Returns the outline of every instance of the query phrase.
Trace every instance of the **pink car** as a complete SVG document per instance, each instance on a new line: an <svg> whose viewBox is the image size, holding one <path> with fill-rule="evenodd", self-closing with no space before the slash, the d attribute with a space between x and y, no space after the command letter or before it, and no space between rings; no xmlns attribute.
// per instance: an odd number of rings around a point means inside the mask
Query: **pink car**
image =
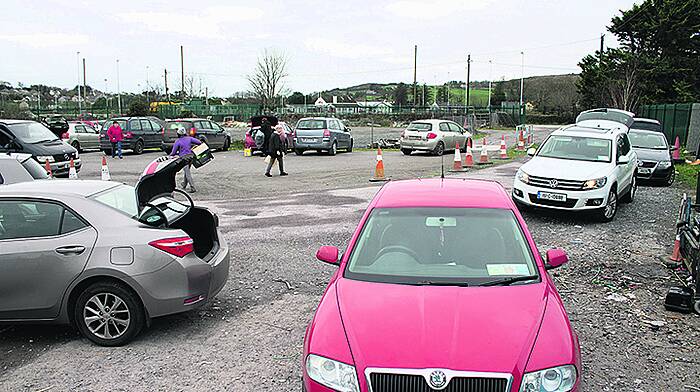
<svg viewBox="0 0 700 392"><path fill-rule="evenodd" d="M379 191L367 209L344 254L340 256L337 247L322 246L316 254L319 260L338 266L306 331L303 361L303 382L305 391L381 392L456 391L495 392L563 392L579 390L581 367L579 343L548 270L565 264L569 260L564 250L552 249L542 258L519 212L502 186L496 182L455 179L429 179L390 182Z"/></svg>

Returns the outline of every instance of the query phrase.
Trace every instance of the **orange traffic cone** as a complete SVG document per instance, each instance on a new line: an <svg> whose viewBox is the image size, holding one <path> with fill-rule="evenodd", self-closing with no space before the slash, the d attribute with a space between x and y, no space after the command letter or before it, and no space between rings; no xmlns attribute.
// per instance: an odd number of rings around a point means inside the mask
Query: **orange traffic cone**
<svg viewBox="0 0 700 392"><path fill-rule="evenodd" d="M467 143L467 147L465 161L464 166L467 167L473 167L474 165L473 157L472 152L472 139L468 137Z"/></svg>
<svg viewBox="0 0 700 392"><path fill-rule="evenodd" d="M105 156L102 157L101 176L101 180L106 181L110 181L111 179Z"/></svg>
<svg viewBox="0 0 700 392"><path fill-rule="evenodd" d="M78 179L77 171L76 171L74 163L74 161L71 157L70 163L69 174L68 178L71 179Z"/></svg>
<svg viewBox="0 0 700 392"><path fill-rule="evenodd" d="M462 164L460 147L458 143L456 143L454 155L454 159L453 166L452 170L449 171L453 172L460 172L464 171Z"/></svg>
<svg viewBox="0 0 700 392"><path fill-rule="evenodd" d="M674 247L673 252L669 260L675 262L681 262L683 258L680 253L680 236L681 235L677 234L674 243Z"/></svg>
<svg viewBox="0 0 700 392"><path fill-rule="evenodd" d="M517 145L517 150L519 151L523 151L525 150L524 145L525 141L524 143L523 131L521 130L519 133Z"/></svg>
<svg viewBox="0 0 700 392"><path fill-rule="evenodd" d="M500 146L499 155L499 159L506 160L504 159L508 159L507 150L505 139L505 137L503 134Z"/></svg>
<svg viewBox="0 0 700 392"><path fill-rule="evenodd" d="M480 159L478 163L480 165L490 164L488 155L487 146L487 142L486 138L484 138L480 156Z"/></svg>
<svg viewBox="0 0 700 392"><path fill-rule="evenodd" d="M45 169L49 177L49 178L53 178L53 175L48 158L45 162Z"/></svg>
<svg viewBox="0 0 700 392"><path fill-rule="evenodd" d="M378 148L377 152L376 161L377 161L375 169L374 177L370 178L369 182L378 182L389 181L385 176L384 169L382 153L381 148Z"/></svg>
<svg viewBox="0 0 700 392"><path fill-rule="evenodd" d="M672 155L672 159L675 161L679 161L681 160L680 155L680 141L678 136L676 136L673 150Z"/></svg>

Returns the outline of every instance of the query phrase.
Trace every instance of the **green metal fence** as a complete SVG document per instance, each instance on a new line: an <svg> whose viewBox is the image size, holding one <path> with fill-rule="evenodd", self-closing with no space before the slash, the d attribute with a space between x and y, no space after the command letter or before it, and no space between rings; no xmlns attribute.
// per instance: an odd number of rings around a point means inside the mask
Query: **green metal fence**
<svg viewBox="0 0 700 392"><path fill-rule="evenodd" d="M637 113L637 117L650 118L660 121L667 139L670 143L674 143L676 136L680 139L681 144L685 145L687 141L689 127L692 108L692 103L684 103L682 104L669 104L647 105L642 105Z"/></svg>

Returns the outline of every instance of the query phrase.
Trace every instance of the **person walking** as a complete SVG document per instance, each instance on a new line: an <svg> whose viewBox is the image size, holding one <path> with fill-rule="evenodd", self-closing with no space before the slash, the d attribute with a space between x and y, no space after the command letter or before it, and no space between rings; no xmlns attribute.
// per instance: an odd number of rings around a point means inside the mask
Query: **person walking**
<svg viewBox="0 0 700 392"><path fill-rule="evenodd" d="M268 158L269 160L266 171L265 176L272 177L270 172L276 160L279 166L280 176L285 176L289 174L284 171L284 156L283 145L280 134L284 132L284 129L282 125L277 125L275 128L275 132L271 134L267 151L268 151Z"/></svg>
<svg viewBox="0 0 700 392"><path fill-rule="evenodd" d="M118 122L114 121L112 125L108 128L107 132L107 136L109 137L111 145L111 156L114 160L117 150L119 159L122 159L122 149L123 131Z"/></svg>
<svg viewBox="0 0 700 392"><path fill-rule="evenodd" d="M269 155L268 149L270 138L273 132L270 122L267 118L262 118L260 130L263 133L264 137L262 148L263 158Z"/></svg>
<svg viewBox="0 0 700 392"><path fill-rule="evenodd" d="M177 156L181 157L192 154L192 145L199 145L203 142L193 137L188 135L186 130L180 127L177 131L178 138L173 146L170 156ZM186 190L188 185L190 186L190 192L192 193L196 192L191 173L191 163L188 163L184 168L184 178L181 189Z"/></svg>

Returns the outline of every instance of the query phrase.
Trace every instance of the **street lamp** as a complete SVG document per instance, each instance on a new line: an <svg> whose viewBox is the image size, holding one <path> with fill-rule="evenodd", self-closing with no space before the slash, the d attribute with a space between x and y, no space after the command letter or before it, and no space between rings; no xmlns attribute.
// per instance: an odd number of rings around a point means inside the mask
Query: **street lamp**
<svg viewBox="0 0 700 392"><path fill-rule="evenodd" d="M76 51L77 69L77 73L78 77L77 82L78 104L78 114L79 116L82 111L81 99L81 95L80 84L81 86L80 77L80 51Z"/></svg>
<svg viewBox="0 0 700 392"><path fill-rule="evenodd" d="M120 116L122 112L121 95L120 91L119 74L119 59L116 59L117 71L116 76L118 100L118 109Z"/></svg>

